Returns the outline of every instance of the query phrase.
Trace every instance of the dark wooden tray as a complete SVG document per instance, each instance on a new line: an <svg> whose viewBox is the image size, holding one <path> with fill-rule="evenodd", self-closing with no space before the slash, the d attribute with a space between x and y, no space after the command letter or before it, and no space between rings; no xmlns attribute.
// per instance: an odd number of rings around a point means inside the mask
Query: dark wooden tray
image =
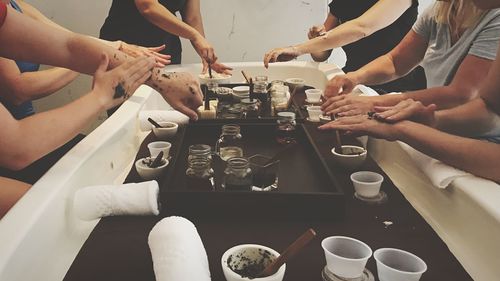
<svg viewBox="0 0 500 281"><path fill-rule="evenodd" d="M212 166L215 172L215 189L211 189L208 182L197 184L191 182L185 174L187 166L188 147L193 144L208 144L213 147L219 137L221 130L221 123L190 123L185 129L180 131L173 149L170 167L164 178L160 182L162 203L165 212L193 218L206 217L217 217L224 218L235 217L240 218L245 217L291 219L314 219L339 218L343 216L344 208L344 195L342 190L324 157L328 156L320 153L326 148L318 148L303 124L297 125L297 138L298 144L291 147L281 156L278 175L279 180L278 189L267 192L237 191L224 190L221 185L226 164L215 155ZM244 155L248 157L257 154L265 155L271 157L285 147L277 143L275 139L275 123L240 123L244 142Z"/></svg>

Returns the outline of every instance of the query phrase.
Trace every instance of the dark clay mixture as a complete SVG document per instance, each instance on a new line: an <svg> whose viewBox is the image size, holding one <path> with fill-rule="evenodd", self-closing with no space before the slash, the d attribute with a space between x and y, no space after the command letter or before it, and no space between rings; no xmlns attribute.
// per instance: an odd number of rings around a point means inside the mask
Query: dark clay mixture
<svg viewBox="0 0 500 281"><path fill-rule="evenodd" d="M233 255L229 256L227 263L231 270L238 274L243 278L247 278L252 279L259 277L265 277L263 276L259 276L261 272L265 269L266 266L270 264L273 260L271 253L267 250L259 249L260 258L253 260L241 254L237 255L236 257L240 261L234 264L233 263Z"/></svg>

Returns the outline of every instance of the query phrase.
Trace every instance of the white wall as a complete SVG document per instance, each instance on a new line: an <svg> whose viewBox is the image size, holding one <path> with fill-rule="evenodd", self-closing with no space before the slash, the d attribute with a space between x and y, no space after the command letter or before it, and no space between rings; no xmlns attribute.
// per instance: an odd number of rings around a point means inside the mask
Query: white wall
<svg viewBox="0 0 500 281"><path fill-rule="evenodd" d="M285 46L304 41L309 27L323 22L328 12L327 4L331 0L201 0L206 36L214 46L221 61L233 62L244 61L261 61L265 52L271 48ZM47 0L26 0L54 21L76 32L97 36L111 4L111 0L96 0L92 1L66 0L51 1ZM54 108L73 100L89 90L91 83L91 78L82 74L76 81L56 94L35 102L35 106L38 111ZM188 41L183 40L183 63L198 63L199 59ZM330 60L341 66L345 64L345 56L341 50L336 50ZM422 8L435 0L420 0ZM92 127L94 127L107 117L104 113ZM300 59L308 60L310 56L304 56Z"/></svg>

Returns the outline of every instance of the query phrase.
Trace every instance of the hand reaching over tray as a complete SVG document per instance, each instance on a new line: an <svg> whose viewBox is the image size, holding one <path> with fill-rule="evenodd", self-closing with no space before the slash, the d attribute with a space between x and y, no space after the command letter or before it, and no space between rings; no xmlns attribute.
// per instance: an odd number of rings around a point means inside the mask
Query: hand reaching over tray
<svg viewBox="0 0 500 281"><path fill-rule="evenodd" d="M198 116L195 110L202 105L202 95L199 83L195 77L189 73L185 72L167 72L158 68L155 68L151 77L147 84L157 90L172 107L188 116L193 120L197 120Z"/></svg>

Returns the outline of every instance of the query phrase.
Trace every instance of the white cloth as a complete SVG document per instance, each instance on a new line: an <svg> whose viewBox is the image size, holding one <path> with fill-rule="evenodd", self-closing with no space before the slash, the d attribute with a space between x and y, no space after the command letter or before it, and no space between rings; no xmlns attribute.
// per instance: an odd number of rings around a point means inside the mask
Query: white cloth
<svg viewBox="0 0 500 281"><path fill-rule="evenodd" d="M172 216L163 219L154 226L149 235L148 242L151 252L156 281L207 281L211 280L208 260L204 246L194 224L185 218Z"/></svg>
<svg viewBox="0 0 500 281"><path fill-rule="evenodd" d="M100 186L91 186L80 189L75 193L74 200L74 209L77 216L83 220L92 220L107 216L126 215L159 215L158 199L159 193L159 187L157 181L149 181L140 183L132 183L115 186L108 186L104 185Z"/></svg>
<svg viewBox="0 0 500 281"><path fill-rule="evenodd" d="M413 159L415 163L424 174L426 174L434 186L443 189L450 185L455 179L462 177L468 176L472 176L471 174L461 170L455 168L443 163L440 161L418 151L411 147L405 143L399 142L401 146L409 155Z"/></svg>
<svg viewBox="0 0 500 281"><path fill-rule="evenodd" d="M183 124L187 124L189 121L189 117L178 111L172 110L144 110L139 112L139 117L138 115L140 126L141 131L148 131L152 130L153 126L147 119L150 118L157 122L172 122L176 123L180 125Z"/></svg>

